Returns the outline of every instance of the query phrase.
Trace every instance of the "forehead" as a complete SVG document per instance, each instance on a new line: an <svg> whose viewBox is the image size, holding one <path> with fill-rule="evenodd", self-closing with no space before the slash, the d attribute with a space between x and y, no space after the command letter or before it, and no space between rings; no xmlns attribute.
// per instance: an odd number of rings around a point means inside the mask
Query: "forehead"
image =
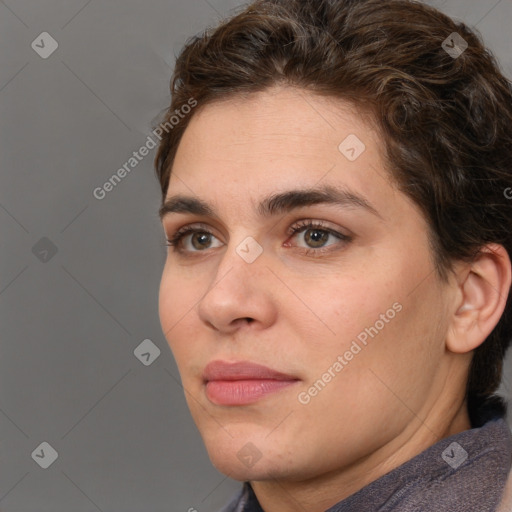
<svg viewBox="0 0 512 512"><path fill-rule="evenodd" d="M370 122L350 104L341 100L323 97L306 91L292 88L274 88L262 92L208 104L195 112L183 136L176 155L171 175L168 196L178 193L198 196L220 202L224 198L241 199L241 195L267 196L273 192L288 190L299 185L304 188L320 185L343 186L373 198L372 203L378 203L387 193L396 194L382 163L383 144L381 138Z"/></svg>
<svg viewBox="0 0 512 512"><path fill-rule="evenodd" d="M288 157L303 156L313 152L317 158L319 150L335 156L339 153L339 144L349 135L354 135L363 143L370 152L382 143L379 136L370 123L370 117L345 100L322 96L300 89L289 87L274 87L264 91L207 104L194 112L181 142L180 147L192 144L197 157L206 151L211 154L213 148L224 149L231 158L261 151L265 154L281 154Z"/></svg>

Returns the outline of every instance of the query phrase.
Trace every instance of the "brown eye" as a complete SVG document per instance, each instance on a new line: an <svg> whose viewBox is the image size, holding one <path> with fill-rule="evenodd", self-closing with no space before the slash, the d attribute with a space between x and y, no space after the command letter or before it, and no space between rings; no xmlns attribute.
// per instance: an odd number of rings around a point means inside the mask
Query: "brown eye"
<svg viewBox="0 0 512 512"><path fill-rule="evenodd" d="M311 250L327 248L340 242L347 242L351 240L349 236L342 234L317 222L309 221L304 221L291 229L292 238L297 238L298 242L297 247ZM333 239L333 243L328 243L329 239Z"/></svg>
<svg viewBox="0 0 512 512"><path fill-rule="evenodd" d="M202 232L192 233L191 240L192 246L196 249L201 250L207 248L211 244L211 240L212 236L210 233Z"/></svg>
<svg viewBox="0 0 512 512"><path fill-rule="evenodd" d="M304 232L305 236L304 239L308 245L313 248L318 248L323 246L327 241L331 235L331 233L325 230L319 230L321 229L308 229Z"/></svg>
<svg viewBox="0 0 512 512"><path fill-rule="evenodd" d="M177 253L194 253L203 252L210 248L220 247L222 244L213 234L206 230L187 226L177 231L172 237L167 239L167 245L173 248L173 251ZM217 244L215 246L215 240L217 240Z"/></svg>

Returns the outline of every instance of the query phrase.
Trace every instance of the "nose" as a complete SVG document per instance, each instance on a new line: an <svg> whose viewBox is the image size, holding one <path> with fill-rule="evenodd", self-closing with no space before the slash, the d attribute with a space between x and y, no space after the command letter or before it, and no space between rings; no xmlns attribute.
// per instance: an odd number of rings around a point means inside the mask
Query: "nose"
<svg viewBox="0 0 512 512"><path fill-rule="evenodd" d="M198 303L198 314L202 322L212 329L225 334L231 334L249 324L262 328L268 327L275 320L276 314L275 299L272 295L271 289L275 289L275 276L267 267L264 252L253 261L246 260L232 247L228 247L221 260L212 275L211 281L205 294Z"/></svg>

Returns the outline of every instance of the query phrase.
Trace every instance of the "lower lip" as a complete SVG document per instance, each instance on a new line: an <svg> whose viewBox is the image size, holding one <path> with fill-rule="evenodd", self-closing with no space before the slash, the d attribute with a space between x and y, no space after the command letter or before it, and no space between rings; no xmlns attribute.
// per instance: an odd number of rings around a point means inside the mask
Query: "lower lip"
<svg viewBox="0 0 512 512"><path fill-rule="evenodd" d="M244 405L253 403L270 394L277 392L298 382L297 380L291 380L253 379L251 380L244 380L228 381L222 380L210 381L206 383L206 394L209 400L215 404L220 405Z"/></svg>

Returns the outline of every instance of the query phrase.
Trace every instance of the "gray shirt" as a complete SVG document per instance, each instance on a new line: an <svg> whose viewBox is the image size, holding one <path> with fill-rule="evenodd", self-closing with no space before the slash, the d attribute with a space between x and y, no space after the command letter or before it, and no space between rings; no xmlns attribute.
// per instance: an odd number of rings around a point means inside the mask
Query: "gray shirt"
<svg viewBox="0 0 512 512"><path fill-rule="evenodd" d="M443 439L408 461L331 507L325 512L424 512L428 511L443 512L495 512L500 501L512 464L512 437L511 432L504 418L494 418L479 428L473 428ZM260 506L249 482L245 482L242 488L221 512L264 512Z"/></svg>

